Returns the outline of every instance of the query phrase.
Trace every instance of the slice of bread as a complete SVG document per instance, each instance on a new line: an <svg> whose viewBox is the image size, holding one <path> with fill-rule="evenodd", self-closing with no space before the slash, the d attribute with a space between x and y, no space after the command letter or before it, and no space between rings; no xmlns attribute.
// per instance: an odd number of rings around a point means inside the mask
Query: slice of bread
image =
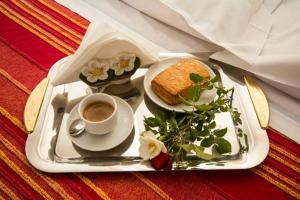
<svg viewBox="0 0 300 200"><path fill-rule="evenodd" d="M168 68L158 74L151 82L151 87L154 93L159 97L165 102L170 105L176 105L182 103L178 95L184 96L182 97L187 97L187 93L188 89L192 86L192 82L190 79L190 73L194 73L198 74L204 78L210 79L209 73L205 67L199 61L192 59L181 59L176 63L172 65Z"/></svg>

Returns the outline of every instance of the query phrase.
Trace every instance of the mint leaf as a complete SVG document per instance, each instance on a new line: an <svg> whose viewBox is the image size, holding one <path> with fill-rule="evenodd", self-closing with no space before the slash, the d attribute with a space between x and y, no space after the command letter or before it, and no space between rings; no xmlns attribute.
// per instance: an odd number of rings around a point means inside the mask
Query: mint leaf
<svg viewBox="0 0 300 200"><path fill-rule="evenodd" d="M211 134L208 138L204 138L201 142L201 146L204 147L210 147L213 143L214 138Z"/></svg>
<svg viewBox="0 0 300 200"><path fill-rule="evenodd" d="M227 132L227 128L223 128L225 129L219 129L214 131L214 135L218 137L223 137Z"/></svg>
<svg viewBox="0 0 300 200"><path fill-rule="evenodd" d="M191 142L194 142L195 141L197 137L200 132L199 130L198 132L198 130L194 128L190 130L190 138L189 138Z"/></svg>
<svg viewBox="0 0 300 200"><path fill-rule="evenodd" d="M191 73L190 76L190 80L194 82L195 83L197 83L203 80L203 76L202 78L199 74L193 73Z"/></svg>
<svg viewBox="0 0 300 200"><path fill-rule="evenodd" d="M197 85L195 85L193 86L188 89L188 95L190 99L194 102L198 101L200 97L200 92L201 90L199 86Z"/></svg>
<svg viewBox="0 0 300 200"><path fill-rule="evenodd" d="M219 98L218 98L216 102L217 103L220 105L224 105L225 103L223 99Z"/></svg>
<svg viewBox="0 0 300 200"><path fill-rule="evenodd" d="M194 149L194 145L192 144L182 144L181 147L188 153L192 152L190 151Z"/></svg>
<svg viewBox="0 0 300 200"><path fill-rule="evenodd" d="M217 74L213 79L209 80L213 83L215 83L219 81L220 79L220 78Z"/></svg>
<svg viewBox="0 0 300 200"><path fill-rule="evenodd" d="M198 135L202 137L204 137L208 135L209 135L209 130L206 128L205 128L201 131L200 131Z"/></svg>
<svg viewBox="0 0 300 200"><path fill-rule="evenodd" d="M226 106L222 107L220 107L220 110L223 112L228 112L228 107Z"/></svg>
<svg viewBox="0 0 300 200"><path fill-rule="evenodd" d="M214 155L208 154L203 152L203 147L201 148L197 146L194 146L194 150L196 154L196 156L202 159L207 160L211 160L216 157L212 156Z"/></svg>
<svg viewBox="0 0 300 200"><path fill-rule="evenodd" d="M177 121L173 118L171 118L170 121L170 131L173 132L177 131L178 130L178 126Z"/></svg>
<svg viewBox="0 0 300 200"><path fill-rule="evenodd" d="M214 108L213 106L205 104L201 104L203 105L195 105L196 109L199 111L208 111Z"/></svg>
<svg viewBox="0 0 300 200"><path fill-rule="evenodd" d="M218 153L222 154L231 152L231 145L228 141L223 138L218 138L216 141L216 142L215 146Z"/></svg>
<svg viewBox="0 0 300 200"><path fill-rule="evenodd" d="M208 125L208 129L212 129L216 127L216 124L214 120L213 122Z"/></svg>
<svg viewBox="0 0 300 200"><path fill-rule="evenodd" d="M159 123L156 118L152 117L148 117L150 118L145 118L144 121L144 123L150 127L155 127L159 126Z"/></svg>
<svg viewBox="0 0 300 200"><path fill-rule="evenodd" d="M160 125L164 125L164 121L163 120L159 115L155 115L155 119L158 124Z"/></svg>

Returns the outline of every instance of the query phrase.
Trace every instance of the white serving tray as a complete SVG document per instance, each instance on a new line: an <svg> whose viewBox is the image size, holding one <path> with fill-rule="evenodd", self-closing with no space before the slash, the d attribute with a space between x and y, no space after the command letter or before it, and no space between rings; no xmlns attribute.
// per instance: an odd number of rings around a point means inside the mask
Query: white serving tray
<svg viewBox="0 0 300 200"><path fill-rule="evenodd" d="M34 167L42 171L49 172L99 172L122 171L155 171L149 164L150 163L137 160L131 161L118 161L108 162L100 160L96 162L82 162L74 163L58 162L56 158L56 139L57 133L53 125L55 122L55 113L51 103L56 95L68 91L65 89L81 83L75 83L53 87L50 82L62 66L69 61L67 57L54 64L48 74L50 81L42 104L37 122L33 133L28 136L25 149L28 160ZM243 122L242 128L247 135L249 147L249 151L243 154L237 159L231 160L227 160L224 166L208 165L204 163L192 168L186 170L193 169L217 170L224 169L245 169L254 167L263 161L267 155L269 148L269 142L265 130L261 129L258 121L247 89L245 85L240 83L235 82L225 75L220 67L216 67L221 76L223 86L227 88L235 87L233 106L238 108L242 114L241 118ZM140 132L143 128L143 116L149 116L153 114L148 110L144 99L141 99L140 104L134 108L135 114L135 120L133 140L137 140ZM134 83L137 80L142 79L147 69L139 69L132 78ZM126 151L128 156L136 156L137 148L136 143ZM142 90L142 84L136 83L139 89Z"/></svg>

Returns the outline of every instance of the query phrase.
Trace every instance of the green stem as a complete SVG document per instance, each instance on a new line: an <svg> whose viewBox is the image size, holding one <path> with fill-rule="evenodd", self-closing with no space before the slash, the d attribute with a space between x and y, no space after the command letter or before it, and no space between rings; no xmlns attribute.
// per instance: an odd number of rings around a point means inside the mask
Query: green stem
<svg viewBox="0 0 300 200"><path fill-rule="evenodd" d="M231 88L231 92L230 101L230 108L232 108L233 97L234 89L235 88Z"/></svg>

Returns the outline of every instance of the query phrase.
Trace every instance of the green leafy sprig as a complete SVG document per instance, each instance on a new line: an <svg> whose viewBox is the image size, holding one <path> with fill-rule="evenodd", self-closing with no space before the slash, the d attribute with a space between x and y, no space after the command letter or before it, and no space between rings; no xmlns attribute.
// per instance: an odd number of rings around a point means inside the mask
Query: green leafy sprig
<svg viewBox="0 0 300 200"><path fill-rule="evenodd" d="M188 162L188 158L187 157L189 154L194 155L204 161L211 161L216 160L231 152L231 144L224 137L227 132L227 128L221 129L216 129L215 114L223 112L231 112L235 124L241 124L240 114L237 110L232 108L232 103L234 88L226 89L218 85L219 77L217 76L210 80L204 78L197 74L191 73L190 78L193 84L188 90L187 99L181 96L179 97L185 105L192 107L191 111L186 111L183 113L168 112L159 114L154 117L149 117L144 119L145 130L154 132L158 137L158 139L164 143L170 155L178 165L183 162L187 162L191 166L195 165L195 161ZM209 103L200 105L196 103L200 98L201 93L205 90L211 90L215 88L217 93L217 97ZM206 153L204 149L211 148L211 153Z"/></svg>

